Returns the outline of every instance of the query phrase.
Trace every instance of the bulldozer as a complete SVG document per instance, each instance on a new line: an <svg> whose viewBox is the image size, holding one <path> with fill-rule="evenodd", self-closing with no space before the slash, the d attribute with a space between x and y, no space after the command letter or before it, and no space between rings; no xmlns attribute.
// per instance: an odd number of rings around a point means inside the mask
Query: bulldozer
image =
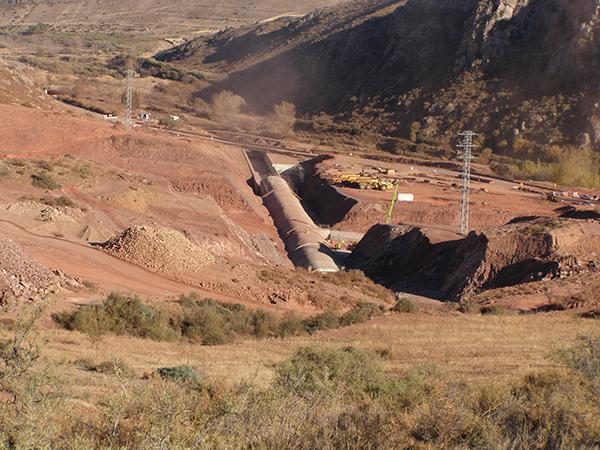
<svg viewBox="0 0 600 450"><path fill-rule="evenodd" d="M387 190L393 188L393 183L379 178L362 175L354 174L348 175L342 175L339 180L342 185L363 190Z"/></svg>

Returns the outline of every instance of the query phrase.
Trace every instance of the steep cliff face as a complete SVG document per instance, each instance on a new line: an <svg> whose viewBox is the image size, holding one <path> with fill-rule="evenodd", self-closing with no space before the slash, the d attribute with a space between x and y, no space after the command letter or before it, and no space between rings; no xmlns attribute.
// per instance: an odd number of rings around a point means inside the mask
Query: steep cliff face
<svg viewBox="0 0 600 450"><path fill-rule="evenodd" d="M565 76L577 73L590 80L592 75L590 64L595 63L597 69L599 21L599 3L588 0L573 0L566 2L558 0L487 0L479 3L465 37L465 61L466 65L479 61L489 70L500 70L504 67L534 72L544 70L547 76Z"/></svg>
<svg viewBox="0 0 600 450"><path fill-rule="evenodd" d="M362 125L386 135L407 138L413 121L419 122L423 139L445 144L462 127L475 128L486 136L486 144L507 153L525 150L527 157L536 158L534 145L575 145L600 146L600 93L596 81L600 75L600 24L598 3L590 0L363 0L319 11L298 20L288 19L226 32L208 40L198 39L157 57L186 65L202 68L224 79L203 93L207 98L218 90L231 89L243 95L255 110L268 110L280 100L294 101L303 113L314 114L323 111L336 115L337 119L348 121L358 116L363 117Z"/></svg>

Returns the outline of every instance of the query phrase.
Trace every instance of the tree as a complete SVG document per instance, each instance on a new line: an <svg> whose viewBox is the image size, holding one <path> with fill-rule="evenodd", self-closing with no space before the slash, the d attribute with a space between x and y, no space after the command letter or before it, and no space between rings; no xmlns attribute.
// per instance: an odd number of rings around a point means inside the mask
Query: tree
<svg viewBox="0 0 600 450"><path fill-rule="evenodd" d="M421 129L421 125L419 122L415 121L411 124L410 129L410 134L409 138L411 142L416 143L418 138L418 135Z"/></svg>
<svg viewBox="0 0 600 450"><path fill-rule="evenodd" d="M282 136L286 136L293 132L296 119L296 108L294 104L283 100L283 102L273 107L273 128L276 133Z"/></svg>
<svg viewBox="0 0 600 450"><path fill-rule="evenodd" d="M491 148L484 148L481 154L478 158L480 163L484 164L488 164L490 163L493 152Z"/></svg>
<svg viewBox="0 0 600 450"><path fill-rule="evenodd" d="M213 118L217 121L223 124L226 124L237 117L240 113L242 108L246 103L244 98L229 91L222 91L214 96L212 100L211 110Z"/></svg>

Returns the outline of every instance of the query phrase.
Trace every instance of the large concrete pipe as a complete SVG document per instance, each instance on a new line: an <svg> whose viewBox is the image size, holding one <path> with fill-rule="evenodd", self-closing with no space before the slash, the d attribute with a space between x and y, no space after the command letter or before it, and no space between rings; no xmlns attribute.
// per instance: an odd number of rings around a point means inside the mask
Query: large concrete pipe
<svg viewBox="0 0 600 450"><path fill-rule="evenodd" d="M340 270L334 261L330 250L325 243L326 231L320 229L305 211L300 202L284 179L276 176L267 176L262 179L260 186L260 192L263 197L263 201L270 213L285 245L290 259L296 266L320 272L336 272Z"/></svg>

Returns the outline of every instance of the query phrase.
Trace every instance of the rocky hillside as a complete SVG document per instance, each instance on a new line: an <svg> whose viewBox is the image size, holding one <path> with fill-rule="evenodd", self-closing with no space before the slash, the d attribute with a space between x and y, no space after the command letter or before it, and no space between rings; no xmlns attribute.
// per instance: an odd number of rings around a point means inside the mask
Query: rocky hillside
<svg viewBox="0 0 600 450"><path fill-rule="evenodd" d="M201 94L208 97L217 90L230 89L242 94L254 109L266 111L281 100L293 101L305 115L324 111L352 127L366 128L390 136L433 144L446 144L458 129L467 127L476 129L485 136L485 144L502 153L534 158L551 159L552 145L582 145L600 148L600 92L595 82L600 74L600 24L598 3L589 0L373 0L361 0L318 11L299 19L285 19L223 32L211 38L199 38L158 55L159 59L211 72L223 80Z"/></svg>
<svg viewBox="0 0 600 450"><path fill-rule="evenodd" d="M51 108L53 102L51 98L44 93L40 85L40 80L34 80L35 75L32 70L25 68L20 65L16 67L11 67L0 61L0 104L8 104L47 109Z"/></svg>

